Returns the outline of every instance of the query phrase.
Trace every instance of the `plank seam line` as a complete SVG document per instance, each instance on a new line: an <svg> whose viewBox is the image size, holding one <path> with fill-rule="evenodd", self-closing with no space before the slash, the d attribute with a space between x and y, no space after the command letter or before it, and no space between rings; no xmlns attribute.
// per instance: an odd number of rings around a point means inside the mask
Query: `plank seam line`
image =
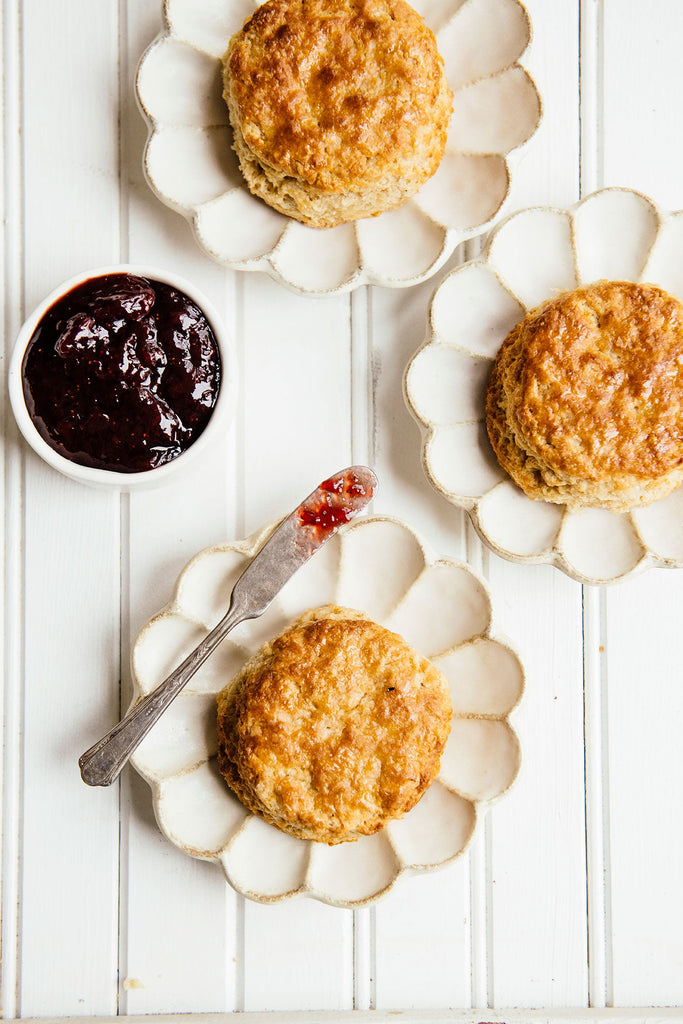
<svg viewBox="0 0 683 1024"><path fill-rule="evenodd" d="M130 814L130 775L128 771L117 781L119 822L118 837L118 862L117 885L118 891L116 988L115 1001L117 1015L123 1013L127 1007L127 994L122 995L122 987L128 964L128 907L127 896L130 890L129 879L129 860L130 840L128 815L123 813L126 807ZM120 594L119 599L119 718L124 714L124 690L123 667L126 662L123 649L125 643L129 651L131 646L130 585L130 497L121 495L119 507Z"/></svg>
<svg viewBox="0 0 683 1024"><path fill-rule="evenodd" d="M603 897L604 937L605 1002L607 1007L614 1006L614 997L612 907L611 862L611 818L610 814L611 798L610 773L609 769L610 759L608 704L609 691L607 594L603 587L600 594L600 676L601 680L602 759L601 771L603 799L602 806L603 866Z"/></svg>
<svg viewBox="0 0 683 1024"><path fill-rule="evenodd" d="M236 955L234 984L235 988L234 997L234 1012L244 1013L246 1009L245 942L246 901L244 896L235 893L235 902L234 939L236 947ZM231 888L226 884L225 901L227 907ZM227 1005L228 995L226 990L225 997ZM226 986L227 984L227 971L226 973Z"/></svg>
<svg viewBox="0 0 683 1024"><path fill-rule="evenodd" d="M608 890L608 824L607 727L605 618L606 610L604 595L590 587L582 586L584 757L584 817L585 827L587 1000L590 1007L609 1005L612 998L611 966L612 962ZM604 10L600 0L579 0L579 173L581 198L604 183L603 125L604 97Z"/></svg>
<svg viewBox="0 0 683 1024"><path fill-rule="evenodd" d="M128 50L128 7L127 0L118 0L117 11L118 33L117 89L118 101L117 126L118 139L117 154L118 164L117 168L119 200L119 222L118 226L119 236L118 245L120 262L129 262L130 244L129 232L130 222L130 199L127 178L124 171L128 163L129 151L128 141L124 127L129 75Z"/></svg>
<svg viewBox="0 0 683 1024"><path fill-rule="evenodd" d="M235 434L235 488L234 511L236 536L245 537L247 532L246 515L247 500L246 495L246 471L244 454L247 446L246 393L246 274L234 271L234 308L235 356L237 360L238 387L236 393ZM231 995L234 1010L246 1012L246 902L244 896L234 892L234 920L233 941L235 945L235 960L233 980L234 991ZM226 971L224 999L227 1007L230 996L228 989L228 972ZM226 883L225 904L227 910L232 891Z"/></svg>
<svg viewBox="0 0 683 1024"><path fill-rule="evenodd" d="M376 938L376 911L374 907L353 909L353 1011L375 1010L376 1006L376 980L374 967L375 961L374 953Z"/></svg>
<svg viewBox="0 0 683 1024"><path fill-rule="evenodd" d="M586 951L588 972L588 1004L592 1007L604 1007L608 1002L607 981L607 943L605 901L606 857L604 829L606 818L605 797L605 704L602 651L604 638L601 620L600 595L585 586L583 590L584 704L584 771L585 791L584 806L585 834L587 945Z"/></svg>
<svg viewBox="0 0 683 1024"><path fill-rule="evenodd" d="M22 907L21 902L23 859L24 689L25 580L24 565L24 457L7 398L3 396L5 509L4 516L4 577L6 600L4 611L3 663L5 682L3 700L2 831L2 962L0 974L3 1013L20 1016ZM25 163L23 125L23 29L20 2L6 1L2 16L2 43L4 67L2 126L5 157L3 188L4 240L5 356L7 356L25 313L25 278L23 262L24 210L23 178ZM10 494L18 500L8 501Z"/></svg>
<svg viewBox="0 0 683 1024"><path fill-rule="evenodd" d="M237 362L238 387L236 397L237 406L235 418L236 460L235 480L237 497L235 503L236 531L238 537L246 536L246 476L244 454L246 450L246 410L245 406L246 384L246 322L245 305L246 274L239 272L235 272L235 311L234 316L235 338L235 351Z"/></svg>
<svg viewBox="0 0 683 1024"><path fill-rule="evenodd" d="M579 0L579 82L579 193L581 198L604 184L604 155L599 141L603 136L604 114L604 66L603 62L604 12L599 0Z"/></svg>
<svg viewBox="0 0 683 1024"><path fill-rule="evenodd" d="M130 200L124 168L128 154L124 112L128 74L128 11L127 0L118 0L116 11L118 56L117 63L117 82L118 110L117 114L118 240L119 262L128 262L130 218ZM129 804L130 783L117 780L118 809L117 906L116 962L114 1003L117 1016L127 1008L127 994L122 1001L124 973L128 962L128 904L124 894L129 894L129 853L128 830L124 824L124 810ZM130 564L130 499L122 493L119 498L119 589L118 602L119 618L118 675L119 697L119 720L124 715L124 691L123 668L125 662L124 643L130 651L130 587L131 583Z"/></svg>
<svg viewBox="0 0 683 1024"><path fill-rule="evenodd" d="M370 290L364 286L351 292L348 300L350 385L350 438L351 462L356 463L372 463L374 459L374 389L372 383L371 307ZM376 920L374 907L353 910L352 947L351 953L353 970L352 1003L354 1010L374 1009L376 1002Z"/></svg>

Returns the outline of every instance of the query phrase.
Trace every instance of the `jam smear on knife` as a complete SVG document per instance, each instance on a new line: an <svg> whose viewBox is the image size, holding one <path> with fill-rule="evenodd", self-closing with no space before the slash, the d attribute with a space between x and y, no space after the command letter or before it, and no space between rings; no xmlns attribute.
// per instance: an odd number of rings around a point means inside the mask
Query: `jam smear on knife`
<svg viewBox="0 0 683 1024"><path fill-rule="evenodd" d="M362 476L352 468L325 480L314 493L299 509L299 521L304 525L315 527L320 539L331 535L342 525L350 520L371 498L374 492L374 476L366 470Z"/></svg>

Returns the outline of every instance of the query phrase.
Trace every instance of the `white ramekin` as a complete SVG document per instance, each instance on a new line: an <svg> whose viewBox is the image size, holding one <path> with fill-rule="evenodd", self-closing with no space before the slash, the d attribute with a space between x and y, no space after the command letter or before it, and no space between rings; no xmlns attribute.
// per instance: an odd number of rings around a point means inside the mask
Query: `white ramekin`
<svg viewBox="0 0 683 1024"><path fill-rule="evenodd" d="M129 491L161 485L193 465L216 440L224 436L235 406L236 384L236 365L231 342L214 306L190 281L170 271L155 266L135 264L120 264L94 268L68 279L48 295L27 319L21 328L14 346L9 366L8 383L10 402L18 426L25 440L44 461L64 475L87 485ZM221 361L221 384L217 400L206 426L198 438L184 451L170 462L150 470L131 473L81 466L61 455L44 440L33 423L25 402L22 377L22 365L27 347L39 322L53 305L77 286L96 277L124 273L162 282L184 293L202 310L215 336Z"/></svg>

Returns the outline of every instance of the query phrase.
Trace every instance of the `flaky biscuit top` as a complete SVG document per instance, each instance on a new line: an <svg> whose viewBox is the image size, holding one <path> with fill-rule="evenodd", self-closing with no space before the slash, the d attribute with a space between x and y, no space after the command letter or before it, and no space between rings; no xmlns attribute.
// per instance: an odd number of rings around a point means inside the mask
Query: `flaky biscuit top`
<svg viewBox="0 0 683 1024"><path fill-rule="evenodd" d="M427 178L436 170L444 150L451 100L435 38L422 19L404 0L270 0L258 8L232 40L224 59L226 100L229 93L246 143L259 160L326 192L361 191L390 175Z"/></svg>
<svg viewBox="0 0 683 1024"><path fill-rule="evenodd" d="M438 772L440 757L450 729L451 708L447 682L442 673L395 634L365 618L347 618L347 610L325 608L328 618L304 620L267 645L239 677L236 687L219 696L219 728L225 753L238 772L240 788L252 794L254 808L276 823L291 826L301 834L329 842L375 832L390 818L401 816L414 805Z"/></svg>
<svg viewBox="0 0 683 1024"><path fill-rule="evenodd" d="M657 286L615 281L602 281L558 297L524 319L518 338L519 364L512 373L519 383L510 397L522 435L548 467L559 473L579 475L588 480L621 473L654 478L683 463L683 304Z"/></svg>

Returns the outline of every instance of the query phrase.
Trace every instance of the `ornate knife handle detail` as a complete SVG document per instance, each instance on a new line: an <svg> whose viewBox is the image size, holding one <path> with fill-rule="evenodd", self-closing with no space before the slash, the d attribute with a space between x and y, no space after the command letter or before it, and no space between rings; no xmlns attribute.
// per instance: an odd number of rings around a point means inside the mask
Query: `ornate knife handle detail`
<svg viewBox="0 0 683 1024"><path fill-rule="evenodd" d="M79 758L79 765L83 781L90 786L108 786L115 781L130 757L158 719L182 689L231 629L248 617L241 608L235 611L232 604L226 615L208 635L160 685L139 701L119 723Z"/></svg>

